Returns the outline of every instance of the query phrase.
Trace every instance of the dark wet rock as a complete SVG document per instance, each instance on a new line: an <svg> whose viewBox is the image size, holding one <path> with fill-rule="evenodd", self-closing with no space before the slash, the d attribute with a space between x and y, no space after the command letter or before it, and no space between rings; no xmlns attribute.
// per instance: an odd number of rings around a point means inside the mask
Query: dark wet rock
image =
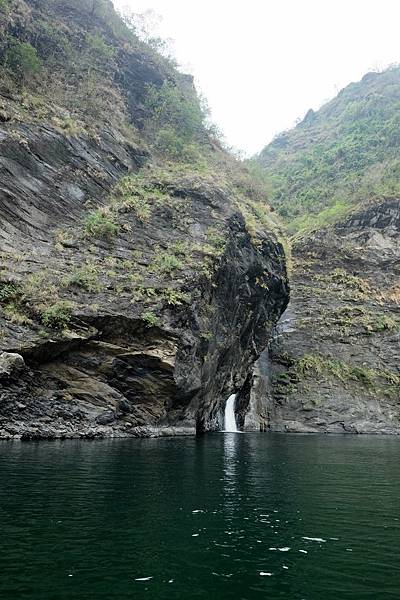
<svg viewBox="0 0 400 600"><path fill-rule="evenodd" d="M239 424L244 431L267 431L269 426L270 398L271 393L269 375L270 377L270 370L269 347L261 355L254 365L252 371L247 380L247 385L243 386L239 398L237 414Z"/></svg>
<svg viewBox="0 0 400 600"><path fill-rule="evenodd" d="M116 418L115 412L111 410L108 410L101 413L101 414L96 417L96 422L100 425L108 425L114 422Z"/></svg>

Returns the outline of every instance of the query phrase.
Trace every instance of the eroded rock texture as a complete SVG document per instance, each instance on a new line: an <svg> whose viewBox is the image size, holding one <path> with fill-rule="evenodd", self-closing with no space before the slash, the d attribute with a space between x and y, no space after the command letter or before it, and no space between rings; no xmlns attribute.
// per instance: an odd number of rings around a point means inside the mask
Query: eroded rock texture
<svg viewBox="0 0 400 600"><path fill-rule="evenodd" d="M207 123L192 81L142 40L116 13L110 1L16 0L2 3L0 15L0 352L0 437L32 439L83 436L87 437L191 433L218 428L225 398L243 387L253 364L267 344L272 328L289 301L284 252L270 229L274 227L263 198L238 162L225 152Z"/></svg>
<svg viewBox="0 0 400 600"><path fill-rule="evenodd" d="M292 280L292 292L290 305L277 330L271 352L271 392L268 398L269 426L272 431L355 433L400 433L400 203L398 199L390 199L383 202L372 204L334 227L319 232L295 247L295 268Z"/></svg>
<svg viewBox="0 0 400 600"><path fill-rule="evenodd" d="M189 174L157 185L169 194L170 202L156 204L145 225L134 212L124 213L124 227L114 239L86 238L81 227L89 206L102 206L113 184L127 172L144 168L146 156L141 149L120 145L109 131L95 142L84 136L69 138L48 126L20 126L17 130L23 142L4 124L0 130L0 196L2 264L1 288L7 300L0 315L1 350L22 356L27 364L24 373L11 372L0 380L0 436L28 439L77 436L130 435L152 435L156 433L190 433L217 428L221 406L230 393L241 388L253 363L267 344L271 329L286 306L288 295L283 248L266 233L256 244L249 234L243 218L226 192L207 180ZM39 307L52 293L57 302L73 302L68 330L58 331L45 326ZM179 278L157 268L159 257L165 255L180 242ZM205 268L203 248L212 228L225 240L221 254L208 260ZM9 302L15 294L15 305Z"/></svg>

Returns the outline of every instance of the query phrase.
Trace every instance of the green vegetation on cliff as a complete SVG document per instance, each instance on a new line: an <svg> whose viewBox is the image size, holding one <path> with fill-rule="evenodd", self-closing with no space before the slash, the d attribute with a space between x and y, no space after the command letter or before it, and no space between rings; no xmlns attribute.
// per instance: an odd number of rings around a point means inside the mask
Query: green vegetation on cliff
<svg viewBox="0 0 400 600"><path fill-rule="evenodd" d="M151 89L154 98L162 90L164 98L169 92L184 107L190 105L199 117L200 127L204 123L199 102L189 79L177 71L171 61L161 56L150 46L142 42L136 34L134 24L122 18L114 9L111 0L74 0L67 2L59 0L2 0L0 7L0 112L2 122L33 122L54 124L72 137L85 132L95 137L102 128L111 127L120 134L120 138L136 144L142 136L139 132L146 125L147 133L156 108L154 103L150 106ZM5 101L11 97L17 101L13 106ZM133 90L130 85L135 78L137 87Z"/></svg>
<svg viewBox="0 0 400 600"><path fill-rule="evenodd" d="M137 33L134 20L119 16L110 0L0 0L0 123L9 144L16 147L16 153L31 155L38 140L47 135L56 145L57 173L66 156L74 149L66 171L75 173L70 188L73 207L65 220L60 217L66 203L64 197L58 209L55 191L44 209L52 214L44 236L51 232L50 255L39 274L23 268L27 257L13 246L0 252L0 318L4 315L5 322L55 330L61 335L75 326L74 313L88 310L96 314L99 295L107 295L111 304L116 298L138 312L148 325L153 324L149 313L162 322L161 315L172 307L189 305L193 299L194 276L209 285L220 265L227 245L227 214L218 213L224 203L231 208L258 253L271 236L283 240L280 227L269 212L263 178L254 177L254 166L243 164L226 151L209 119L207 107L197 93L191 77L180 72L172 60L159 53L156 46L144 42ZM258 273L256 284L264 292L274 284ZM193 232L197 219L205 223Z"/></svg>
<svg viewBox="0 0 400 600"><path fill-rule="evenodd" d="M345 215L361 202L393 196L400 193L400 67L395 66L381 73L368 73L360 82L351 84L341 91L338 96L317 111L310 110L302 122L293 129L279 135L257 156L257 162L263 167L270 191L270 202L288 223L290 230L295 231L321 227Z"/></svg>
<svg viewBox="0 0 400 600"><path fill-rule="evenodd" d="M294 366L292 373L296 373L296 377L300 382L304 379L311 378L314 380L321 380L325 377L339 380L345 384L355 382L373 390L397 397L400 381L400 377L391 371L383 370L376 370L363 366L345 363L345 362L322 355L304 354L297 362Z"/></svg>

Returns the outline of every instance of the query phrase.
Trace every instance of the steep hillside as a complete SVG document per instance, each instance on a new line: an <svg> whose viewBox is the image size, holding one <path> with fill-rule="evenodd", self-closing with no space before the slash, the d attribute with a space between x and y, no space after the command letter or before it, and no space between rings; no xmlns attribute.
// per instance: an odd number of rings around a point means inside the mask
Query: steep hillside
<svg viewBox="0 0 400 600"><path fill-rule="evenodd" d="M273 326L286 306L289 297L284 255L261 188L254 184L247 170L222 150L195 92L191 78L178 72L172 63L141 42L106 0L0 0L0 350L0 437L29 439L84 436L88 437L188 433L216 428L227 396L242 387L254 362L267 344Z"/></svg>
<svg viewBox="0 0 400 600"><path fill-rule="evenodd" d="M348 214L358 203L400 194L400 67L394 67L381 73L369 73L359 82L351 84L341 91L338 96L317 111L310 110L302 122L293 129L281 134L259 154L258 160L265 170L271 187L270 200L293 232L305 229L318 228Z"/></svg>
<svg viewBox="0 0 400 600"><path fill-rule="evenodd" d="M333 100L316 113L310 112L296 128L279 136L259 157L269 180L274 179L273 203L295 235L293 239L293 268L291 280L292 293L289 307L278 328L268 356L262 357L269 374L268 391L257 392L259 369L251 403L258 401L257 393L267 399L264 410L267 426L274 430L287 431L377 433L400 433L400 145L400 68L395 68L379 74L369 74L359 83L348 86Z"/></svg>

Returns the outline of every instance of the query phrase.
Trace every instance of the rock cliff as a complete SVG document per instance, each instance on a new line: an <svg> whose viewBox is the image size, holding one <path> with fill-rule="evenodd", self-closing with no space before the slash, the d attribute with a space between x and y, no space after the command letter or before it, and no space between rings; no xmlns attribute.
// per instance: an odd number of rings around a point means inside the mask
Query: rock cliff
<svg viewBox="0 0 400 600"><path fill-rule="evenodd" d="M0 87L0 351L0 438L43 439L77 437L140 436L199 432L218 428L225 399L245 385L253 364L268 343L272 328L289 302L284 250L269 226L268 210L262 205L245 169L226 154L204 121L191 80L133 35L107 2L62 2L46 0L9 0L0 4L0 25L2 32Z"/></svg>
<svg viewBox="0 0 400 600"><path fill-rule="evenodd" d="M388 199L382 202L370 204L350 217L299 242L294 246L295 266L292 281L292 298L288 309L277 331L271 347L270 396L268 403L270 428L275 431L350 433L400 433L400 203L398 199Z"/></svg>
<svg viewBox="0 0 400 600"><path fill-rule="evenodd" d="M400 90L400 68L396 66L380 73L369 73L359 82L350 84L317 112L311 111L295 128L280 135L256 157L271 188L270 199L292 234L293 257L290 304L276 331L270 352L263 389L259 382L260 369L256 367L254 382L245 396L245 402L262 404L268 427L273 431L355 433L400 433L400 270L400 176L398 101Z"/></svg>

